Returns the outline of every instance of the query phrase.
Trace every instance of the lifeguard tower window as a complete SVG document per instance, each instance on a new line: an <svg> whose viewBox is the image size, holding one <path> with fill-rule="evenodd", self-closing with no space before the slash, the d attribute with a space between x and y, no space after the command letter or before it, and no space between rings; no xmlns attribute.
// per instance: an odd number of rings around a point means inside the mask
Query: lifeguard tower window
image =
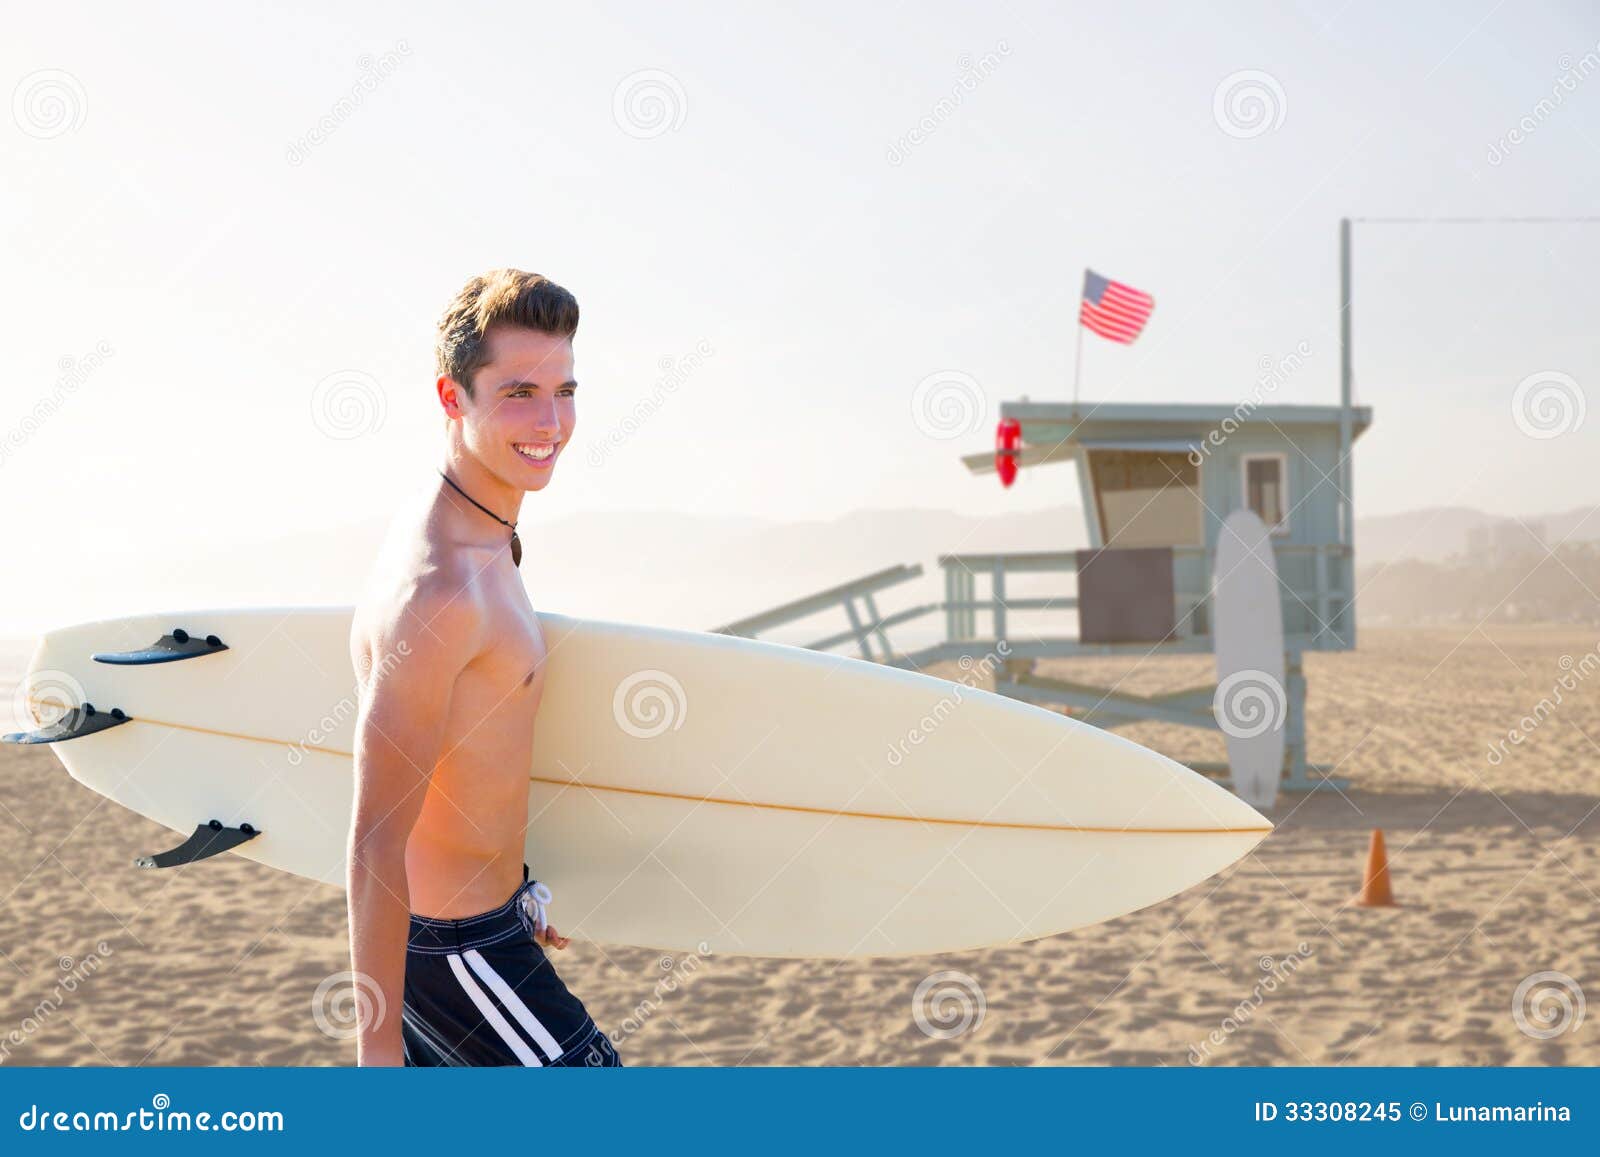
<svg viewBox="0 0 1600 1157"><path fill-rule="evenodd" d="M1172 449L1148 450L1119 448L1089 450L1088 461L1103 545L1114 548L1196 545L1203 543L1203 508L1199 491L1199 467L1191 461L1187 451Z"/></svg>
<svg viewBox="0 0 1600 1157"><path fill-rule="evenodd" d="M1287 501L1285 480L1286 460L1282 454L1244 456L1242 460L1245 492L1244 499L1245 505L1259 516L1265 525L1277 533L1287 533L1286 521Z"/></svg>

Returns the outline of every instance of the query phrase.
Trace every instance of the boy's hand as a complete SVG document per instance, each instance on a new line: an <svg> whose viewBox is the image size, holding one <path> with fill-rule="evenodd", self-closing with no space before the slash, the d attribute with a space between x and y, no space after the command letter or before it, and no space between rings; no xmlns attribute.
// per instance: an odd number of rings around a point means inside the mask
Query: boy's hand
<svg viewBox="0 0 1600 1157"><path fill-rule="evenodd" d="M549 948L564 949L570 944L570 938L562 937L553 926L548 924L541 930L536 931L534 939L536 943L543 947Z"/></svg>

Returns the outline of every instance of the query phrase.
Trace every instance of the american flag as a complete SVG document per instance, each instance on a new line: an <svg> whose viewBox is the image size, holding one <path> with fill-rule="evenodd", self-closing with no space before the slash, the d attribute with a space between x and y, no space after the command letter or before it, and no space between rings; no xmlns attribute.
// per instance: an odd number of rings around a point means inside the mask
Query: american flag
<svg viewBox="0 0 1600 1157"><path fill-rule="evenodd" d="M1140 333L1153 309L1154 301L1150 295L1086 269L1080 319L1082 325L1098 335L1123 344L1131 344Z"/></svg>

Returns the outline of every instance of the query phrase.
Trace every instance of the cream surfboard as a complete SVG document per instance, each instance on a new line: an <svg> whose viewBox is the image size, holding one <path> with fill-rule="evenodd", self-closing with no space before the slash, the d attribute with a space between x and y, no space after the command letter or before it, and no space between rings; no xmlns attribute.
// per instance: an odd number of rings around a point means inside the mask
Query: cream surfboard
<svg viewBox="0 0 1600 1157"><path fill-rule="evenodd" d="M1286 672L1281 596L1269 529L1255 512L1245 509L1232 512L1224 522L1216 547L1212 596L1214 649L1218 683L1213 705L1214 714L1225 735L1233 788L1240 797L1256 807L1272 807L1276 804L1286 748L1285 728L1287 719Z"/></svg>
<svg viewBox="0 0 1600 1157"><path fill-rule="evenodd" d="M531 763L527 862L553 893L552 920L567 934L598 941L721 953L801 957L928 953L1032 939L1112 918L1175 894L1233 863L1265 837L1271 824L1237 798L1181 765L1115 735L1023 703L948 681L848 658L753 640L542 615L549 663ZM103 795L192 839L155 863L161 867L227 846L240 856L334 885L342 884L357 710L347 646L349 607L170 612L74 626L44 636L23 687L42 732L73 777Z"/></svg>

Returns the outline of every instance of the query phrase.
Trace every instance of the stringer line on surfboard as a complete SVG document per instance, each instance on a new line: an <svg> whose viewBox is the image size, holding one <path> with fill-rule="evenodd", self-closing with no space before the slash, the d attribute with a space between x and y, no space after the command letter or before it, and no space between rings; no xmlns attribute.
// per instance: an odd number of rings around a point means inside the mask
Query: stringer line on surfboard
<svg viewBox="0 0 1600 1157"><path fill-rule="evenodd" d="M1239 828L1143 828L1006 822L818 808L802 805L715 797L535 776L529 776L530 781L557 787L583 788L587 790L700 803L836 817L955 826L982 829L1046 831L1086 834L1233 835L1272 830L1270 826ZM344 758L352 758L354 752L142 717L123 720L247 741L296 748Z"/></svg>

